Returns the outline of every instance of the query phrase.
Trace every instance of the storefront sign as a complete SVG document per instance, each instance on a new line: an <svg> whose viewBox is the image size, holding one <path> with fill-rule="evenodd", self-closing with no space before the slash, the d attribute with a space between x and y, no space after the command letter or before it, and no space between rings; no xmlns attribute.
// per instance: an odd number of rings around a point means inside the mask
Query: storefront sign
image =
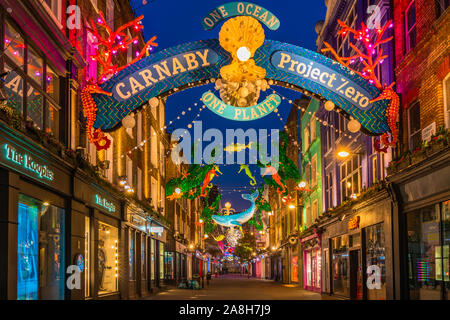
<svg viewBox="0 0 450 320"><path fill-rule="evenodd" d="M358 216L356 216L352 218L348 221L348 229L351 230L359 228L360 217Z"/></svg>
<svg viewBox="0 0 450 320"><path fill-rule="evenodd" d="M211 91L208 91L203 94L202 98L202 102L212 111L220 116L231 120L240 121L249 121L259 119L269 114L278 107L281 102L281 98L276 94L271 94L262 102L254 106L246 107L235 107L224 103L221 99L214 95Z"/></svg>
<svg viewBox="0 0 450 320"><path fill-rule="evenodd" d="M150 226L149 228L149 232L154 233L162 234L164 230L164 228L162 227L154 226Z"/></svg>
<svg viewBox="0 0 450 320"><path fill-rule="evenodd" d="M262 7L252 3L244 2L230 2L216 8L208 13L202 21L202 27L206 30L210 30L212 29L223 20L236 16L250 16L258 20L272 30L277 30L280 25L280 20L276 16L266 9Z"/></svg>
<svg viewBox="0 0 450 320"><path fill-rule="evenodd" d="M47 165L39 163L33 159L30 155L26 153L22 153L18 152L16 148L8 144L3 145L4 150L5 158L9 161L14 163L34 173L38 177L42 179L46 179L50 181L54 181L54 175L53 171L48 168Z"/></svg>
<svg viewBox="0 0 450 320"><path fill-rule="evenodd" d="M116 210L115 204L111 202L97 194L95 194L95 203L100 206L106 209L110 212L115 212Z"/></svg>

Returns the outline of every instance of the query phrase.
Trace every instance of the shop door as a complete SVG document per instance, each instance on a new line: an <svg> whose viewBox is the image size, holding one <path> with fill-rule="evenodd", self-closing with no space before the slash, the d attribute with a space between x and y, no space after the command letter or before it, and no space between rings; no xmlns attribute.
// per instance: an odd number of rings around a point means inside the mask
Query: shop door
<svg viewBox="0 0 450 320"><path fill-rule="evenodd" d="M363 296L362 280L362 276L361 255L360 250L351 250L350 253L350 298L353 300L361 300Z"/></svg>
<svg viewBox="0 0 450 320"><path fill-rule="evenodd" d="M311 252L311 262L312 284L312 288L310 289L313 289L317 287L317 267L316 252L317 251L313 250Z"/></svg>

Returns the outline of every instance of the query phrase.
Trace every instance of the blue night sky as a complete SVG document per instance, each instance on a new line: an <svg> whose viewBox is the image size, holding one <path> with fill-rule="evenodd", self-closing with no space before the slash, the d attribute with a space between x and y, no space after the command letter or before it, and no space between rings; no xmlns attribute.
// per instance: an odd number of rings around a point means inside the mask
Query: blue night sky
<svg viewBox="0 0 450 320"><path fill-rule="evenodd" d="M144 36L146 40L155 35L159 46L154 50L156 51L187 42L205 39L218 38L218 33L223 22L210 31L204 31L200 23L207 13L218 6L231 1L221 0L196 0L184 1L162 0L147 0L144 6L142 0L131 0L137 14L146 16L143 21L144 27ZM254 0L252 2L266 8L278 17L280 21L280 28L275 31L270 30L263 25L266 38L294 44L315 51L316 34L314 28L316 22L325 19L326 8L323 0L258 1ZM175 128L185 128L196 116L201 105L198 101L206 90L213 89L213 85L206 85L174 94L168 97L166 105L166 126L173 119ZM228 120L216 115L207 109L203 110L198 120L202 120L203 132L210 128L218 128L224 133L225 129L250 128L282 129L292 106L286 100L278 107L282 120L274 113L256 121L240 122ZM221 176L214 178L213 183L218 184L222 192L222 203L229 200L237 211L244 210L249 206L249 202L241 198L240 192L232 190L243 187L250 188L249 179L242 171L238 176L239 165L230 165L226 166L220 166ZM301 98L301 94L279 87L272 87L279 93L289 99ZM256 166L251 164L250 168L257 180L262 181ZM186 110L186 116L181 115L182 110ZM192 112L187 111L187 107L192 107ZM193 106L197 101L198 107ZM182 118L177 120L178 115ZM203 147L208 144L204 142Z"/></svg>

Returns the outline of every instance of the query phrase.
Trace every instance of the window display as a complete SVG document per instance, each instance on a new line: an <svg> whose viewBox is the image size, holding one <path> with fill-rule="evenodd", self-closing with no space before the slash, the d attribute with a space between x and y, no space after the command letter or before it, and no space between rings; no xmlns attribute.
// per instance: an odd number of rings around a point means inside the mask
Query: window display
<svg viewBox="0 0 450 320"><path fill-rule="evenodd" d="M129 237L129 279L131 280L135 280L135 232L132 230L130 230Z"/></svg>
<svg viewBox="0 0 450 320"><path fill-rule="evenodd" d="M18 217L18 250L17 273L17 300L34 300L38 299L57 300L64 300L65 273L65 210L25 195L19 194Z"/></svg>
<svg viewBox="0 0 450 320"><path fill-rule="evenodd" d="M98 243L98 272L97 277L99 292L101 294L116 292L118 289L118 229L105 223L99 222Z"/></svg>
<svg viewBox="0 0 450 320"><path fill-rule="evenodd" d="M385 247L385 239L383 223L381 223L370 227L365 228L365 235L367 278L367 300L386 300L386 280Z"/></svg>
<svg viewBox="0 0 450 320"><path fill-rule="evenodd" d="M85 297L89 297L90 295L90 242L91 244L90 235L90 219L89 217L85 217L85 269L84 273L85 277Z"/></svg>
<svg viewBox="0 0 450 320"><path fill-rule="evenodd" d="M155 270L156 266L155 262L155 249L156 241L153 239L151 239L150 253L151 257L151 261L150 270L151 280L155 280Z"/></svg>
<svg viewBox="0 0 450 320"><path fill-rule="evenodd" d="M165 252L165 261L166 270L165 279L169 279L168 280L174 279L174 253L172 252Z"/></svg>
<svg viewBox="0 0 450 320"><path fill-rule="evenodd" d="M159 279L162 280L164 279L164 244L163 242L159 242Z"/></svg>
<svg viewBox="0 0 450 320"><path fill-rule="evenodd" d="M145 235L143 235L141 241L141 271L142 279L146 279L147 277L147 272L146 268L147 266L146 257L147 259L146 252L146 239Z"/></svg>
<svg viewBox="0 0 450 320"><path fill-rule="evenodd" d="M337 237L332 239L332 261L333 293L342 295L350 298L350 285L348 253L348 235L343 236Z"/></svg>

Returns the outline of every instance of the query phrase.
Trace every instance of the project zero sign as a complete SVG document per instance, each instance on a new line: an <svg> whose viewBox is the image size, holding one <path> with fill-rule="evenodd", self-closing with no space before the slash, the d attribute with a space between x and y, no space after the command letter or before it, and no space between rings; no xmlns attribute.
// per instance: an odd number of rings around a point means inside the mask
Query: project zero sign
<svg viewBox="0 0 450 320"><path fill-rule="evenodd" d="M222 21L231 17L238 16L250 16L257 19L265 25L271 30L277 30L280 25L280 20L272 13L266 9L262 7L252 3L246 2L230 2L218 7L211 11L203 18L202 23L202 27L206 30L211 30L218 24Z"/></svg>

